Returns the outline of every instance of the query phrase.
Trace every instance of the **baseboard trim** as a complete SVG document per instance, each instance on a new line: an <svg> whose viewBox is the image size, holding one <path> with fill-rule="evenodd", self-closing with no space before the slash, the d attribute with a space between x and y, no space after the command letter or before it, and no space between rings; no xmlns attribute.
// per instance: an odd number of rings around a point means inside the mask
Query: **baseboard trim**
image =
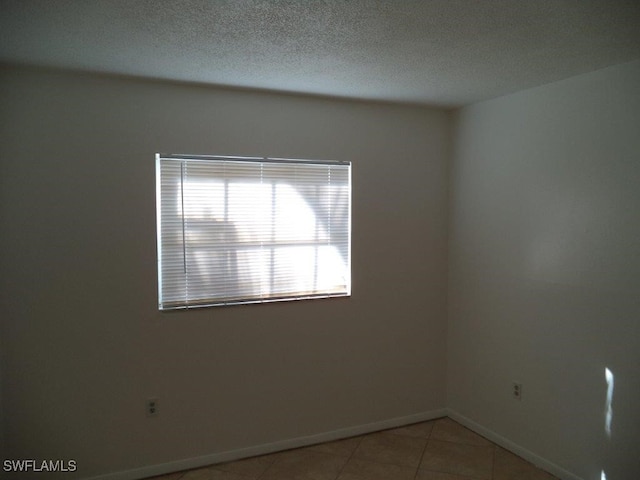
<svg viewBox="0 0 640 480"><path fill-rule="evenodd" d="M232 461L244 458L276 452L370 433L390 428L394 428L447 416L447 409L443 408L419 413L326 432L263 444L186 459L91 477L86 480L138 480L153 476L166 474L179 471L202 467L218 463Z"/></svg>
<svg viewBox="0 0 640 480"><path fill-rule="evenodd" d="M446 409L447 416L498 445L532 463L542 469L563 480L583 480L583 479L555 464L539 456L527 449L511 441L491 430L481 425L451 409Z"/></svg>

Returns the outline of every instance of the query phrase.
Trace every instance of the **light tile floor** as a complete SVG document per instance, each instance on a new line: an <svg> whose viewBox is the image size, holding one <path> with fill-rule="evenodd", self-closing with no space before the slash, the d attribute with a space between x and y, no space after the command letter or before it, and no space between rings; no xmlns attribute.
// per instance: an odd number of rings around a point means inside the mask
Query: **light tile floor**
<svg viewBox="0 0 640 480"><path fill-rule="evenodd" d="M287 451L156 477L152 480L473 480L552 480L556 478L450 419L441 419L419 423L413 425Z"/></svg>

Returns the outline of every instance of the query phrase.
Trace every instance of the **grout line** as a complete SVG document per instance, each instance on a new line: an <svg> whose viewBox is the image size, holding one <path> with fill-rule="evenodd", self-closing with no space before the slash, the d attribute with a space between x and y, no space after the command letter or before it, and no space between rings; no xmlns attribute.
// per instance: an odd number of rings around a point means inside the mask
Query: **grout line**
<svg viewBox="0 0 640 480"><path fill-rule="evenodd" d="M493 446L492 452L492 456L491 475L491 479L493 479L495 474L495 461L497 445L495 443L491 442Z"/></svg>
<svg viewBox="0 0 640 480"><path fill-rule="evenodd" d="M261 473L256 477L255 476L255 480L259 480L264 477L264 476L269 469L275 464L277 460L273 458L269 465L267 465ZM262 456L267 457L275 454L269 454L267 455L259 455ZM252 458L258 458L256 457L249 457Z"/></svg>
<svg viewBox="0 0 640 480"><path fill-rule="evenodd" d="M432 427L426 439L425 447L424 448L414 475L414 480L416 480L417 477L420 470L420 466L422 465L422 462L426 453L427 448L431 439L431 436L435 427L435 426L437 419L433 421L433 423Z"/></svg>
<svg viewBox="0 0 640 480"><path fill-rule="evenodd" d="M365 435L363 435L356 437L351 437L354 438L358 438L358 442L356 446L351 453L347 459L347 460L338 473L336 477L336 480L338 479L346 467L350 460L354 457L355 453L359 447Z"/></svg>
<svg viewBox="0 0 640 480"><path fill-rule="evenodd" d="M427 446L428 448L430 434L429 433L429 437L426 438L425 446L424 447L414 474L414 480L416 479L422 463L422 461L426 452Z"/></svg>

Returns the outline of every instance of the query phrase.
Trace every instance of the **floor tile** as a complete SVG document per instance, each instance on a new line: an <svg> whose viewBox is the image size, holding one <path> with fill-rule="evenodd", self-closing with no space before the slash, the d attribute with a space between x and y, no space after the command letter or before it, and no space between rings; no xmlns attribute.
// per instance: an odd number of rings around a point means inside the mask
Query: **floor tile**
<svg viewBox="0 0 640 480"><path fill-rule="evenodd" d="M430 439L460 443L471 445L486 446L493 445L490 441L454 421L449 418L444 418L436 421L431 434Z"/></svg>
<svg viewBox="0 0 640 480"><path fill-rule="evenodd" d="M368 461L352 458L346 465L337 480L413 480L416 471L415 467L387 464Z"/></svg>
<svg viewBox="0 0 640 480"><path fill-rule="evenodd" d="M323 443L309 447L307 447L308 450L335 455L340 455L350 457L359 445L363 437L353 437L346 439Z"/></svg>
<svg viewBox="0 0 640 480"><path fill-rule="evenodd" d="M448 418L418 423L358 437L354 437L247 459L153 477L146 480L559 480L553 476Z"/></svg>
<svg viewBox="0 0 640 480"><path fill-rule="evenodd" d="M512 453L498 447L497 446L495 454L493 480L553 480L557 478L555 477Z"/></svg>
<svg viewBox="0 0 640 480"><path fill-rule="evenodd" d="M471 477L453 474L440 472L429 471L423 470L419 470L414 480L473 480L473 478Z"/></svg>
<svg viewBox="0 0 640 480"><path fill-rule="evenodd" d="M156 476L145 479L146 480L178 480L183 476L185 472L177 472L175 473L171 473L164 475Z"/></svg>
<svg viewBox="0 0 640 480"><path fill-rule="evenodd" d="M181 477L180 476L180 480L212 480L212 470L208 467L204 468L196 469L188 471Z"/></svg>
<svg viewBox="0 0 640 480"><path fill-rule="evenodd" d="M217 470L239 474L255 480L259 478L266 470L270 466L275 462L275 455L262 455L264 456L253 457L232 462L230 462L214 465L213 468Z"/></svg>
<svg viewBox="0 0 640 480"><path fill-rule="evenodd" d="M380 463L386 463L414 467L418 466L427 441L426 439L412 437L383 432L368 435L363 437L361 442L354 454L353 458L372 461Z"/></svg>
<svg viewBox="0 0 640 480"><path fill-rule="evenodd" d="M260 480L335 480L338 475L346 463L349 458L342 456L332 455L311 451L307 449L298 449L289 451L279 455L273 463L260 478Z"/></svg>
<svg viewBox="0 0 640 480"><path fill-rule="evenodd" d="M210 480L253 480L254 477L242 475L236 473L223 471L212 469L211 474Z"/></svg>
<svg viewBox="0 0 640 480"><path fill-rule="evenodd" d="M478 479L491 479L493 463L494 446L479 446L433 440L429 440L420 465L420 469L467 476Z"/></svg>
<svg viewBox="0 0 640 480"><path fill-rule="evenodd" d="M388 430L384 432L390 433L409 436L423 438L429 438L430 435L435 424L435 421L428 421Z"/></svg>

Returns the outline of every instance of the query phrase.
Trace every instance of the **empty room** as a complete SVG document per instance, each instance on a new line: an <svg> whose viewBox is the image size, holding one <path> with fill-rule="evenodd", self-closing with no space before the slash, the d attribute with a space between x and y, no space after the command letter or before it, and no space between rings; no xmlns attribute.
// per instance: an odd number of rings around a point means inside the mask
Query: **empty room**
<svg viewBox="0 0 640 480"><path fill-rule="evenodd" d="M633 0L352 0L0 0L0 477L4 479L171 480L633 480L640 477L640 2Z"/></svg>

